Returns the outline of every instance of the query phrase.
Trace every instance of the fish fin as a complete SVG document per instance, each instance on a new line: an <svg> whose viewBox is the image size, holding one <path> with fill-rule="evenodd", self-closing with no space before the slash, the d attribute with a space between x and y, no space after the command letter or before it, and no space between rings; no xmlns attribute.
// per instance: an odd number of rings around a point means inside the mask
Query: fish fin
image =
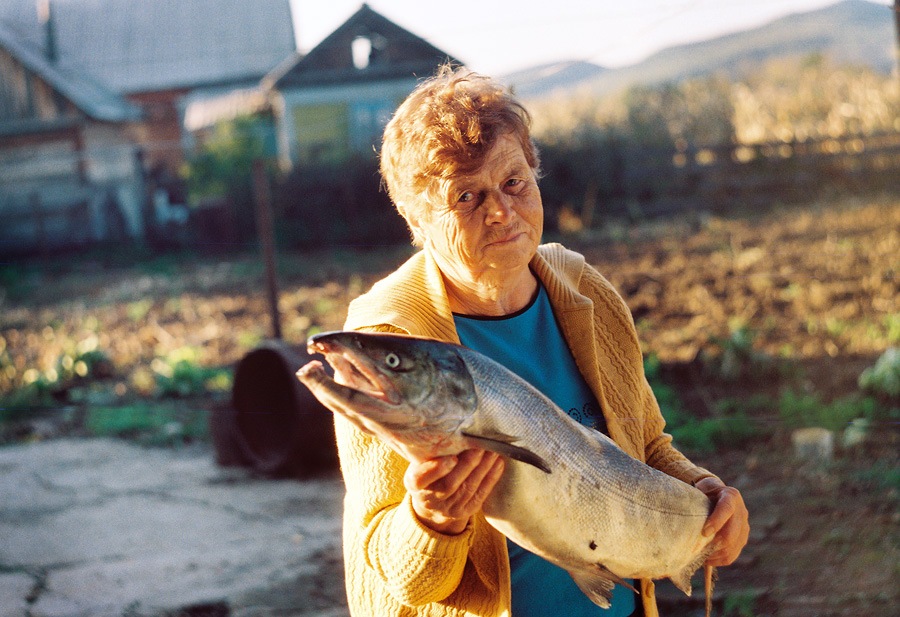
<svg viewBox="0 0 900 617"><path fill-rule="evenodd" d="M695 560L679 572L671 576L670 579L675 586L688 596L691 596L692 590L691 580L695 572L703 565L714 548L711 541L702 552L697 556Z"/></svg>
<svg viewBox="0 0 900 617"><path fill-rule="evenodd" d="M473 424L468 425L468 428L475 432L467 432L465 428L463 430L463 434L470 437L474 437L492 440L508 444L512 444L519 440L519 438L494 429L479 427Z"/></svg>
<svg viewBox="0 0 900 617"><path fill-rule="evenodd" d="M705 617L711 617L712 611L714 586L718 578L716 568L712 566L704 565L704 579L705 601Z"/></svg>
<svg viewBox="0 0 900 617"><path fill-rule="evenodd" d="M546 461L538 455L527 449L513 444L516 438L500 433L494 433L489 436L479 435L463 432L462 434L483 449L493 451L518 461L529 464L549 474L552 471Z"/></svg>
<svg viewBox="0 0 900 617"><path fill-rule="evenodd" d="M609 608L613 589L615 584L619 584L637 593L636 589L632 585L603 566L598 564L595 569L573 571L569 572L576 584L589 599L597 605L603 608Z"/></svg>

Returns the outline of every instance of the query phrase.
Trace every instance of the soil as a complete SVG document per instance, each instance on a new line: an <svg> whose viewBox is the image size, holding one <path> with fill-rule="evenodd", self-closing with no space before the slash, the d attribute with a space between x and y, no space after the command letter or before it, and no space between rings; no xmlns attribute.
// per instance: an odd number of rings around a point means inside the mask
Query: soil
<svg viewBox="0 0 900 617"><path fill-rule="evenodd" d="M720 615L822 616L900 614L900 514L897 481L900 446L896 397L870 395L881 410L860 444L844 446L838 430L834 455L827 461L798 459L791 441L794 425L779 411L779 401L786 391L815 398L822 404L862 395L857 378L890 347L900 345L900 201L891 197L845 199L734 217L701 215L638 225L606 220L601 231L562 239L609 278L632 309L645 352L660 359L662 380L674 388L687 411L698 419L720 417L724 404L741 407L756 430L751 437L720 443L714 453L690 452L691 458L741 490L751 514L752 538L737 564L721 569L716 598ZM230 366L270 332L257 256L217 259L202 256L193 260L156 261L152 266L115 266L96 260L30 262L7 288L0 324L0 395L22 388L29 367L44 375L57 369L55 392L61 407L77 410L66 415L47 408L0 423L0 441L52 438L61 434L85 434L78 419L92 399L153 397L153 362L190 347L198 365ZM282 324L286 341L300 346L310 332L340 328L348 302L410 254L409 248L284 255L280 267ZM102 350L110 364L106 373L62 380L59 358L82 349ZM662 584L659 591L664 615L702 615L701 598L687 600ZM225 404L221 395L192 400L208 409ZM340 578L340 560L332 559L335 578Z"/></svg>

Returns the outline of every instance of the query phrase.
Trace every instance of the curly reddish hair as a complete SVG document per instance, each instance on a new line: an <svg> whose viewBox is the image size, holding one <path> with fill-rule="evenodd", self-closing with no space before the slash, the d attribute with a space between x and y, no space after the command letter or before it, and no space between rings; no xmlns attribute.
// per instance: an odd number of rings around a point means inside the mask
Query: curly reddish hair
<svg viewBox="0 0 900 617"><path fill-rule="evenodd" d="M490 78L463 68L445 64L439 68L435 75L421 82L399 107L385 129L380 158L380 166L383 182L396 208L409 224L410 217L427 217L432 206L449 203L448 186L451 179L476 172L500 136L512 133L520 143L527 162L538 178L540 163L539 154L530 136L530 115L505 86ZM414 244L421 246L421 238L413 236Z"/></svg>

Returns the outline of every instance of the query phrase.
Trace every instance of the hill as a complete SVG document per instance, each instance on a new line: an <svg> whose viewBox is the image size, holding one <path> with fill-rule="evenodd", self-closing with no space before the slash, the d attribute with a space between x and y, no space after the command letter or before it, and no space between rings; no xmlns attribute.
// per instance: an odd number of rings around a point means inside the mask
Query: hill
<svg viewBox="0 0 900 617"><path fill-rule="evenodd" d="M525 69L506 75L501 78L505 83L513 85L518 96L528 98L559 90L564 90L576 85L586 82L606 73L610 70L589 62L576 60L552 63Z"/></svg>
<svg viewBox="0 0 900 617"><path fill-rule="evenodd" d="M637 84L655 85L722 71L734 79L768 60L779 57L821 54L840 64L855 64L869 67L881 73L890 73L894 68L897 42L893 12L890 7L861 0L845 0L822 9L785 16L760 27L699 42L667 48L648 57L640 63L619 69L608 69L583 61L546 65L508 75L503 78L524 98L536 98L568 91L607 93Z"/></svg>

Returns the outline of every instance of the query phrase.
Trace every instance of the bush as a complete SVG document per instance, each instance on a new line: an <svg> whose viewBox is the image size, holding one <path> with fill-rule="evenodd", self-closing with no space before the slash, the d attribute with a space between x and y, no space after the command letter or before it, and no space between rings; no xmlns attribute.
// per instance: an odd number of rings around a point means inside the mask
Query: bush
<svg viewBox="0 0 900 617"><path fill-rule="evenodd" d="M191 204L196 205L202 202L215 199L225 199L231 206L234 219L234 227L240 241L247 242L255 236L255 209L253 199L252 162L265 156L267 136L271 129L268 119L243 117L232 121L220 123L196 154L189 159L181 172L186 181Z"/></svg>

